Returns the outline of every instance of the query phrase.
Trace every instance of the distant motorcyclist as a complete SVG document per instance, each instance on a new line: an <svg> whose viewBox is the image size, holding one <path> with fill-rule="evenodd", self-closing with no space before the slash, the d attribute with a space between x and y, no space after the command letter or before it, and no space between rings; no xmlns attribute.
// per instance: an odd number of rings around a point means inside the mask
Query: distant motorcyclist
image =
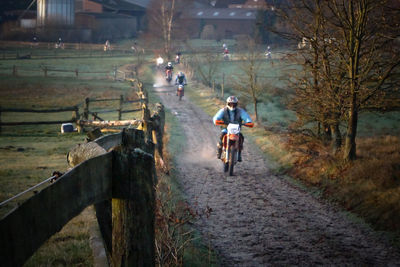
<svg viewBox="0 0 400 267"><path fill-rule="evenodd" d="M180 64L181 53L179 51L177 54L176 52L175 62L176 64Z"/></svg>
<svg viewBox="0 0 400 267"><path fill-rule="evenodd" d="M178 95L178 89L179 85L182 85L183 86L187 84L187 81L185 76L183 72L181 70L177 75L175 81L175 85L178 85L176 94Z"/></svg>
<svg viewBox="0 0 400 267"><path fill-rule="evenodd" d="M186 85L187 83L186 77L185 76L183 72L181 70L177 75L175 80L175 84L178 85Z"/></svg>
<svg viewBox="0 0 400 267"><path fill-rule="evenodd" d="M156 59L157 67L160 67L164 62L163 58L159 55L160 56Z"/></svg>
<svg viewBox="0 0 400 267"><path fill-rule="evenodd" d="M172 72L174 68L171 62L170 63L169 61L165 67L166 72L167 70L171 70L171 72Z"/></svg>
<svg viewBox="0 0 400 267"><path fill-rule="evenodd" d="M229 96L226 101L226 107L221 109L214 115L213 119L213 123L216 124L217 119L219 122L220 120L224 121L224 125L228 125L229 123L233 123L241 125L246 124L246 126L252 127L253 125L252 120L249 115L244 109L237 107L238 103L238 100L236 96ZM217 146L217 158L221 158L222 149L223 143L222 145L223 137L227 134L227 130L225 127L221 132ZM238 156L238 161L240 162L242 161L241 152L243 148L244 137L240 132L240 146Z"/></svg>
<svg viewBox="0 0 400 267"><path fill-rule="evenodd" d="M174 68L171 62L170 63L169 61L165 67L165 76L167 81L170 82L172 79L172 72Z"/></svg>

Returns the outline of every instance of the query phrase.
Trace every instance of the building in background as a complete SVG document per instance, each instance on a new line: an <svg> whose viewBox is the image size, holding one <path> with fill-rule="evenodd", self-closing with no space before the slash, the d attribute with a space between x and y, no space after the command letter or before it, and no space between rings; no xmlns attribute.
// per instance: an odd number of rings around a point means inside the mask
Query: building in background
<svg viewBox="0 0 400 267"><path fill-rule="evenodd" d="M220 39L233 38L238 35L251 35L254 33L258 12L261 10L266 10L268 7L265 0L259 0L225 1L220 0L218 1L210 1L210 6L203 8L193 8L182 14L181 19L184 20L186 25L193 28L190 32L192 33L190 37L194 38L213 39Z"/></svg>
<svg viewBox="0 0 400 267"><path fill-rule="evenodd" d="M146 25L145 20L146 8L151 0L37 0L36 6L36 10L23 10L9 11L15 14L12 20L4 22L1 28L0 34L2 39L30 40L34 36L43 41L54 41L60 38L66 42L103 42L108 39L112 40L115 39L136 37L140 31L142 31Z"/></svg>

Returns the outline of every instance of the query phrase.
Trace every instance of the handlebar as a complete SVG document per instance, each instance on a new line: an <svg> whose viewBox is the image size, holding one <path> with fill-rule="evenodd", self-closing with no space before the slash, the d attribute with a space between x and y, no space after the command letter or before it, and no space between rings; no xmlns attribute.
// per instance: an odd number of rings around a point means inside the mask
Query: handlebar
<svg viewBox="0 0 400 267"><path fill-rule="evenodd" d="M220 126L227 126L224 122L223 120L216 120L215 123L215 125ZM242 125L250 128L254 127L254 123L252 122L248 122L250 123L246 123Z"/></svg>

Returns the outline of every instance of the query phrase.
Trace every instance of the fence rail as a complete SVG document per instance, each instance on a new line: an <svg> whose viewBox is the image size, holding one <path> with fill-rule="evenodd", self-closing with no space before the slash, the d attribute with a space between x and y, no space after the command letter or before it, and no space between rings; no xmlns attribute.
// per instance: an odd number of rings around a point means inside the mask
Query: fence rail
<svg viewBox="0 0 400 267"><path fill-rule="evenodd" d="M147 97L143 94L142 83L139 87L137 80L132 79L129 81L133 82L133 86L138 90L138 99L127 99L122 95L118 98L86 98L83 102L83 108L80 112L79 106L55 108L43 109L12 108L0 107L0 134L2 130L2 126L12 126L35 125L46 125L68 123L76 123L78 131L81 132L85 126L100 127L112 127L134 125L138 124L133 122L136 120L128 120L122 121L122 115L141 111L148 106L143 106L143 104L147 104ZM2 114L15 112L16 113L52 113L67 112L69 111L73 111L71 119L48 121L34 121L12 122L6 122L2 121ZM112 102L116 102L118 106L114 109L100 109L98 110L90 109L90 103L97 103ZM113 113L117 113L117 121L108 121L104 123L97 122L95 120L106 121L98 115L100 114ZM136 103L140 105L136 107L123 108L125 104L136 104ZM89 115L92 115L93 120L89 120Z"/></svg>
<svg viewBox="0 0 400 267"><path fill-rule="evenodd" d="M118 74L116 69L108 71L87 71L79 70L78 68L74 69L56 69L45 67L39 67L35 69L31 68L27 68L15 65L11 67L4 67L0 68L1 73L5 74L9 74L13 76L30 76L26 74L27 72L36 73L43 73L43 77L49 77L51 72L58 73L72 73L74 77L79 77L80 74L102 74L106 76L107 78L111 78L116 79L116 78ZM31 76L34 75L33 73Z"/></svg>

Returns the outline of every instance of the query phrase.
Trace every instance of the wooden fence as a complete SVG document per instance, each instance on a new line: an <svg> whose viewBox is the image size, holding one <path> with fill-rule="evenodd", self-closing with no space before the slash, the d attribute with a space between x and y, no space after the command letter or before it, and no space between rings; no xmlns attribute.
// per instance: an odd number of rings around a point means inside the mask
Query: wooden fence
<svg viewBox="0 0 400 267"><path fill-rule="evenodd" d="M48 109L34 109L12 108L4 108L0 107L0 134L3 126L37 125L44 124L76 123L79 132L83 131L83 128L87 126L104 128L105 127L126 126L131 125L135 126L141 121L137 119L134 119L122 121L123 114L132 113L142 111L148 106L147 94L143 92L142 84L137 79L128 79L136 89L138 95L138 99L125 99L123 95L118 98L86 98L83 102L83 109L79 110L79 106L67 107ZM72 110L72 116L70 119L49 121L2 122L2 114L7 112L26 113L52 113L67 112ZM114 102L117 107L113 109L90 110L91 104L97 102ZM115 121L105 121L101 116L101 114L110 113L114 112L118 113ZM124 109L124 105L129 104L135 104L135 103L140 104L135 108L130 107ZM92 116L92 120L88 119Z"/></svg>
<svg viewBox="0 0 400 267"><path fill-rule="evenodd" d="M106 71L93 71L79 70L79 68L71 69L50 68L45 66L36 68L29 68L15 65L7 67L0 67L0 73L17 77L24 76L42 76L46 78L51 76L52 77L58 77L62 76L75 77L77 78L81 76L89 76L104 77L104 79L112 79L116 80L119 73L116 67L112 70Z"/></svg>
<svg viewBox="0 0 400 267"><path fill-rule="evenodd" d="M154 266L155 262L154 253L154 219L155 199L154 195L155 175L155 151L162 151L162 139L165 115L162 105L158 104L152 115L146 104L142 104L145 106L138 129L124 130L120 133L102 137L81 147L88 146L92 143L101 147L103 152L97 153L96 157L92 158L93 153L78 152L82 162L59 178L54 183L27 200L0 221L0 261L2 266L21 266L47 239L60 230L71 219L77 215L85 208L90 205L95 204L100 228L104 238L109 258L113 266ZM117 145L119 149L106 152Z"/></svg>
<svg viewBox="0 0 400 267"><path fill-rule="evenodd" d="M3 51L0 55L0 59L17 59L27 55L26 51L30 51L30 57L36 56L38 55L48 57L53 57L64 54L69 51L74 51L79 53L73 53L77 56L82 56L83 55L91 57L95 57L99 56L103 57L112 56L125 56L128 54L143 53L145 52L143 48L140 49L137 47L134 49L128 45L121 45L111 44L111 49L107 51L104 51L104 44L80 43L63 43L63 48L55 48L55 42L30 42L8 41L0 41L0 47ZM35 53L36 50L49 51L44 55L42 51L40 54ZM11 48L13 49L6 52L6 51Z"/></svg>

